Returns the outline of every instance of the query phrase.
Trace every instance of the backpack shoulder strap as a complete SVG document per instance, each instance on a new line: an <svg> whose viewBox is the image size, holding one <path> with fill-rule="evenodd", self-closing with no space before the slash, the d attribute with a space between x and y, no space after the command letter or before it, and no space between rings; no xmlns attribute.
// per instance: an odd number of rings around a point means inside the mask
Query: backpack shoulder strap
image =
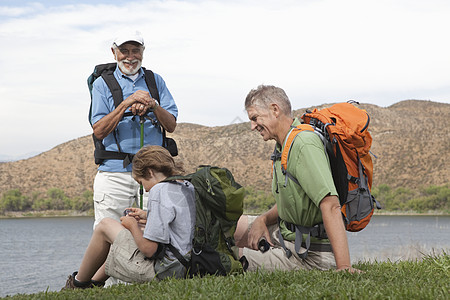
<svg viewBox="0 0 450 300"><path fill-rule="evenodd" d="M167 245L169 249L183 266L187 269L185 270L189 270L190 266L189 263L181 254L173 245L169 244L167 244Z"/></svg>
<svg viewBox="0 0 450 300"><path fill-rule="evenodd" d="M156 83L154 74L151 70L147 70L147 69L143 67L145 81L149 90L151 97L156 100L159 104L161 104L160 100L159 93ZM163 147L167 148L167 140L165 128L161 126L163 138Z"/></svg>
<svg viewBox="0 0 450 300"><path fill-rule="evenodd" d="M104 80L111 92L113 97L115 107L119 107L118 106L123 100L123 95L122 90L118 82L114 76L114 70L109 69L104 72L103 72L101 76Z"/></svg>
<svg viewBox="0 0 450 300"><path fill-rule="evenodd" d="M157 88L155 79L154 74L151 70L146 70L148 69L143 68L144 72L145 75L144 75L146 83L152 97L153 98L158 101L159 105L160 103L159 93Z"/></svg>
<svg viewBox="0 0 450 300"><path fill-rule="evenodd" d="M179 180L183 180L190 181L192 180L192 175L194 174L189 174L187 175L176 175L168 177L165 179L161 181L164 182L171 182Z"/></svg>
<svg viewBox="0 0 450 300"><path fill-rule="evenodd" d="M312 126L308 124L301 124L297 126L292 128L288 134L288 136L286 140L284 148L281 154L281 162L282 170L284 173L287 169L287 164L288 158L293 142L297 135L299 133L303 131L310 131L314 132L314 130Z"/></svg>

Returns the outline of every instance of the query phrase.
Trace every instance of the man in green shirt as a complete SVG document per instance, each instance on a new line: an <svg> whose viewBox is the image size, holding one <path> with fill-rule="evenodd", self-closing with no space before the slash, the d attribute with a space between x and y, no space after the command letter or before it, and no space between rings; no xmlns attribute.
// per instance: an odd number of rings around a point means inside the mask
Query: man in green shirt
<svg viewBox="0 0 450 300"><path fill-rule="evenodd" d="M298 180L299 185L282 172L280 159L274 159L272 190L276 203L269 211L257 217L247 216L241 216L235 236L237 245L243 248L240 255L245 255L249 263L249 270L255 270L261 268L268 270L280 269L284 270L305 269L320 269L324 270L334 268L341 270L358 271L351 266L347 237L342 219L338 195L334 186L328 159L321 140L314 132L307 131L299 133L291 147L287 172ZM251 123L251 129L260 133L264 141L275 140L277 144L274 155L282 153L286 139L291 129L300 124L299 120L292 117L292 111L290 102L284 91L280 88L272 86L260 86L246 95L245 108ZM304 244L295 246L295 225L306 227L324 228L326 232L310 239L310 249ZM258 245L263 237L271 247L265 252L258 251ZM307 236L303 234L303 243Z"/></svg>

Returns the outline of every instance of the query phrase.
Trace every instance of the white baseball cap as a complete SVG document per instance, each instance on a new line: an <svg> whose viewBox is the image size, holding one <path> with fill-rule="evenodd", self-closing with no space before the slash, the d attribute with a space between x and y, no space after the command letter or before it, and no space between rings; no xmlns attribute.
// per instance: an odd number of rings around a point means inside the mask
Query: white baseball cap
<svg viewBox="0 0 450 300"><path fill-rule="evenodd" d="M144 40L140 32L136 30L128 30L126 31L122 31L118 33L113 42L115 44L118 46L122 45L123 43L133 41L131 42L136 42L144 46Z"/></svg>

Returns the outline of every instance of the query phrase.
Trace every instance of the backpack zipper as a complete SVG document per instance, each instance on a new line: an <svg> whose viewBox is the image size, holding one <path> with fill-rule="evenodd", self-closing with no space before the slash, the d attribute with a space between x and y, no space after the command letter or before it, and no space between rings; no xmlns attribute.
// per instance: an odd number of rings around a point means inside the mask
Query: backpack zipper
<svg viewBox="0 0 450 300"><path fill-rule="evenodd" d="M361 133L365 131L369 125L370 121L370 117L367 113L366 111L367 119L367 121L365 125L361 131L360 131Z"/></svg>
<svg viewBox="0 0 450 300"><path fill-rule="evenodd" d="M207 187L208 185L207 192L214 196L215 194L213 190L209 179L206 179Z"/></svg>

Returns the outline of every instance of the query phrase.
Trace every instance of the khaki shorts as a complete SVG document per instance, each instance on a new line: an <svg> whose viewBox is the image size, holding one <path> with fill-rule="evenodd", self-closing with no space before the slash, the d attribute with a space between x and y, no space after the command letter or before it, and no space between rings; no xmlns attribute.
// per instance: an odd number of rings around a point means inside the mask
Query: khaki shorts
<svg viewBox="0 0 450 300"><path fill-rule="evenodd" d="M147 259L138 248L130 231L126 229L120 231L111 247L105 263L105 273L109 276L119 279L126 282L134 282L141 283L151 281L156 277L154 265L156 261Z"/></svg>
<svg viewBox="0 0 450 300"><path fill-rule="evenodd" d="M125 282L135 282L140 283L155 280L161 280L168 277L184 278L186 273L185 267L176 259L172 259L167 256L161 259L153 260L147 259L138 248L130 231L126 229L120 231L111 247L105 263L105 273L110 276ZM190 252L183 257L187 260L190 260Z"/></svg>
<svg viewBox="0 0 450 300"><path fill-rule="evenodd" d="M243 254L247 259L249 263L248 271L254 271L258 269L262 269L271 271L276 270L290 270L305 269L309 270L313 269L326 270L336 268L335 258L332 252L308 251L308 255L305 259L301 259L295 252L295 243L285 240L285 247L292 251L292 256L288 258L285 251L281 246L278 236L279 232L279 228L277 224L269 226L269 231L272 242L275 246L264 252L247 248L243 248ZM250 229L251 225L256 218L256 216L248 216L248 224ZM307 249L301 248L300 253Z"/></svg>

